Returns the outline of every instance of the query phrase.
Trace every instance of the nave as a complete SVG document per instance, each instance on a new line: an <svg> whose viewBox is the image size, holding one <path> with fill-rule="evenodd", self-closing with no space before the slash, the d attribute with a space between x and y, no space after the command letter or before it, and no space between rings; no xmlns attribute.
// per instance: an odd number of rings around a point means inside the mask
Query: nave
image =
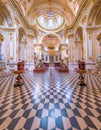
<svg viewBox="0 0 101 130"><path fill-rule="evenodd" d="M22 78L24 81L24 85L19 87L14 87L14 83L16 79L16 76L12 74L7 75L3 76L0 77L0 130L100 130L101 128L101 78L97 76L86 74L85 75L85 81L87 84L87 86L82 86L77 85L79 75L73 71L71 71L68 73L60 73L55 70L53 67L52 71L49 70L44 73L34 73L30 71L26 72L22 74Z"/></svg>

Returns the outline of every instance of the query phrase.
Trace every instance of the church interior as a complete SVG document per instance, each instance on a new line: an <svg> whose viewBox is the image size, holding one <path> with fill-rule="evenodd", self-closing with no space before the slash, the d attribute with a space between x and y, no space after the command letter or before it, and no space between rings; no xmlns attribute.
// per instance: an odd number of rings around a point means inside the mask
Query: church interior
<svg viewBox="0 0 101 130"><path fill-rule="evenodd" d="M0 0L0 130L101 130L101 0Z"/></svg>

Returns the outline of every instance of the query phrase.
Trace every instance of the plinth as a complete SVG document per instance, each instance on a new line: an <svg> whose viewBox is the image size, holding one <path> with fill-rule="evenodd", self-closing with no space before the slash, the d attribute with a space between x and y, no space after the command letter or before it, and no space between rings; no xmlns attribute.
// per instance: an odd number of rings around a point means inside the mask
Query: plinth
<svg viewBox="0 0 101 130"><path fill-rule="evenodd" d="M22 70L16 70L18 71L13 71L13 73L18 75L16 79L16 81L14 85L15 86L22 86L24 83L21 77L21 74L25 72Z"/></svg>
<svg viewBox="0 0 101 130"><path fill-rule="evenodd" d="M79 80L78 85L83 86L87 85L86 84L84 81L84 75L82 74L84 74L88 71L84 70L76 70L77 73L79 73Z"/></svg>

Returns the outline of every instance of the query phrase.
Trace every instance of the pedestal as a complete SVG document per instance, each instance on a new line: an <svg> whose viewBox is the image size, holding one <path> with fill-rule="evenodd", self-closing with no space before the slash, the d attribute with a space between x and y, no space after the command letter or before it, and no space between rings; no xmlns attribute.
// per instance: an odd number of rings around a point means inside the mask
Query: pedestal
<svg viewBox="0 0 101 130"><path fill-rule="evenodd" d="M86 83L84 83L84 78L83 74L86 73L86 70L76 70L77 73L79 73L79 82L77 84L81 86L86 86Z"/></svg>
<svg viewBox="0 0 101 130"><path fill-rule="evenodd" d="M22 79L20 74L25 72L22 70L16 70L18 71L14 71L13 73L18 75L15 83L14 86L22 86L24 83Z"/></svg>

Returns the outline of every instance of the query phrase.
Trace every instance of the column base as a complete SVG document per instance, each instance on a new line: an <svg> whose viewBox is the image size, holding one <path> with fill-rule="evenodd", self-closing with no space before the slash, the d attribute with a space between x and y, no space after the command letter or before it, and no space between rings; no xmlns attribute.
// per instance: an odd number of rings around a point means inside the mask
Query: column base
<svg viewBox="0 0 101 130"><path fill-rule="evenodd" d="M22 81L18 82L17 80L14 85L15 87L24 85L24 82Z"/></svg>

